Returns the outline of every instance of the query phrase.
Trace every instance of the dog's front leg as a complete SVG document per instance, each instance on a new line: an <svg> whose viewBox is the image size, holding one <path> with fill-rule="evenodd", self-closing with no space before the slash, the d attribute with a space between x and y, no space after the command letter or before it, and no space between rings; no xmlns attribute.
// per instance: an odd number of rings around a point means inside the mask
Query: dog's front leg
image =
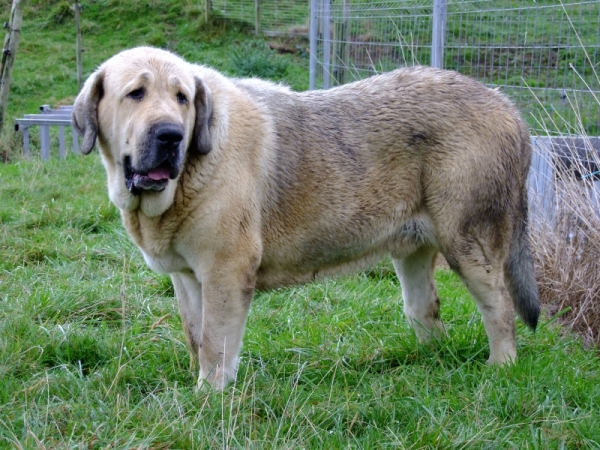
<svg viewBox="0 0 600 450"><path fill-rule="evenodd" d="M187 343L191 353L192 359L192 365L197 360L199 353L199 348L202 337L201 333L202 327L202 287L193 273L172 273L171 277L178 302L183 329L185 333Z"/></svg>
<svg viewBox="0 0 600 450"><path fill-rule="evenodd" d="M198 356L200 369L199 376L199 384L205 380L216 389L221 389L236 376L239 352L241 347L247 317L254 290L256 280L255 265L242 262L233 263L220 261L215 263L202 278L202 292L203 304L201 337L198 350Z"/></svg>

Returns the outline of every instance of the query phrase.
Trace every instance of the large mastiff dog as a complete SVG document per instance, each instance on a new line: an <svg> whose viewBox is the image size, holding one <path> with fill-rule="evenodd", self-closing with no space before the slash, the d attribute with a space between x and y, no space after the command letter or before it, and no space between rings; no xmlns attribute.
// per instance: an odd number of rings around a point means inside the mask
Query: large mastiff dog
<svg viewBox="0 0 600 450"><path fill-rule="evenodd" d="M105 62L90 76L76 100L73 115L75 126L83 136L82 152L89 153L97 140L108 177L109 198L120 209L125 227L152 270L171 274L189 347L199 362L199 379L220 388L235 377L243 334L254 290L305 282L363 268L390 254L401 283L406 316L421 340L445 334L439 315L440 304L433 278L435 256L441 252L475 298L490 342L490 363L503 363L515 359L515 310L530 327L535 329L539 313L538 294L529 244L526 181L532 151L527 128L512 104L503 95L457 73L421 67L402 69L325 91L295 93L285 87L256 79L231 79L207 67L191 64L168 52L146 47L124 51Z"/></svg>

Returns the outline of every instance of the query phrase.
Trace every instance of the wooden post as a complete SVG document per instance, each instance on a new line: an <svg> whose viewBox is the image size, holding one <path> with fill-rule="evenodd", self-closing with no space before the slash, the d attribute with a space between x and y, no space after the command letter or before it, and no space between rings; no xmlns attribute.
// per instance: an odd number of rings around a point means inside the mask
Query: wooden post
<svg viewBox="0 0 600 450"><path fill-rule="evenodd" d="M42 160L46 161L50 159L50 125L40 125L40 153ZM40 106L40 114L49 113L51 109L49 104Z"/></svg>
<svg viewBox="0 0 600 450"><path fill-rule="evenodd" d="M75 16L76 32L76 52L77 75L78 91L81 90L83 83L83 78L82 55L83 51L82 44L82 38L80 22L80 13L81 9L80 5L79 0L75 0L74 11Z"/></svg>
<svg viewBox="0 0 600 450"><path fill-rule="evenodd" d="M260 0L255 0L255 34L258 35L260 34L260 27L261 29L260 22Z"/></svg>
<svg viewBox="0 0 600 450"><path fill-rule="evenodd" d="M8 102L13 65L16 55L22 19L22 6L20 0L13 0L11 12L10 21L5 26L8 30L4 43L4 47L2 53L2 59L0 65L0 134L4 124L4 117Z"/></svg>
<svg viewBox="0 0 600 450"><path fill-rule="evenodd" d="M59 155L60 159L64 159L66 155L65 144L65 127L60 125L59 130Z"/></svg>
<svg viewBox="0 0 600 450"><path fill-rule="evenodd" d="M209 24L211 13L211 0L204 0L204 15L205 23Z"/></svg>
<svg viewBox="0 0 600 450"><path fill-rule="evenodd" d="M24 127L23 129L22 127L23 139L23 154L25 158L28 158L30 154L30 146L29 131L29 127Z"/></svg>
<svg viewBox="0 0 600 450"><path fill-rule="evenodd" d="M73 153L78 154L79 154L79 136L77 132L74 127L70 127L72 128L72 147Z"/></svg>

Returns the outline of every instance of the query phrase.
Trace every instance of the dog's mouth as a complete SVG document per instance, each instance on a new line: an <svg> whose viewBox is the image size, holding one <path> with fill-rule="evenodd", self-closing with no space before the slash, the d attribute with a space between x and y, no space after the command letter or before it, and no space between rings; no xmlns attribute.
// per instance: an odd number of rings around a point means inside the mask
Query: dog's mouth
<svg viewBox="0 0 600 450"><path fill-rule="evenodd" d="M134 162L131 155L124 155L123 163L126 187L132 195L139 195L145 191L161 192L165 189L169 181L177 177L182 166L184 153L182 145L184 134L183 126L179 124L160 122L151 126L138 146L138 155Z"/></svg>
<svg viewBox="0 0 600 450"><path fill-rule="evenodd" d="M163 191L166 187L170 179L174 179L177 175L177 171L167 159L157 166L147 171L136 171L132 166L130 157L126 156L124 160L125 176L125 183L128 190L134 195L138 195L145 191Z"/></svg>

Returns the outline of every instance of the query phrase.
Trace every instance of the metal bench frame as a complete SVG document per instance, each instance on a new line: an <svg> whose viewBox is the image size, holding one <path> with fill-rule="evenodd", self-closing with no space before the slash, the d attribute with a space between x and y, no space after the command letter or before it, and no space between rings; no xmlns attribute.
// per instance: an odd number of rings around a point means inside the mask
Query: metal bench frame
<svg viewBox="0 0 600 450"><path fill-rule="evenodd" d="M66 153L65 146L65 127L72 127L71 115L73 106L62 106L56 109L51 109L49 105L41 105L39 114L29 114L20 119L15 119L15 131L22 131L23 135L23 153L25 157L29 157L30 151L29 128L32 126L40 126L40 136L41 158L44 160L48 160L50 156L50 126L59 126L59 155L61 159L65 157ZM72 128L73 153L79 153L79 139L76 130Z"/></svg>

